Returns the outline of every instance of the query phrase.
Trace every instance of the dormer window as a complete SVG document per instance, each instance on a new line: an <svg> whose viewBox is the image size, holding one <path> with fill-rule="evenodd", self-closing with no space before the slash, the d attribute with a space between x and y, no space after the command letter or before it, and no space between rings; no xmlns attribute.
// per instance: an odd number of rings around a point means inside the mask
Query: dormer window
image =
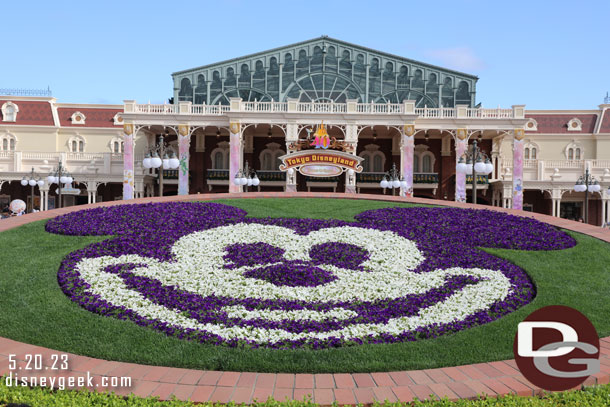
<svg viewBox="0 0 610 407"><path fill-rule="evenodd" d="M122 117L121 118L121 113L118 113L113 117L114 125L121 125L122 127L124 121Z"/></svg>
<svg viewBox="0 0 610 407"><path fill-rule="evenodd" d="M568 122L567 127L568 131L582 131L582 122L577 118L573 118Z"/></svg>
<svg viewBox="0 0 610 407"><path fill-rule="evenodd" d="M535 131L539 130L537 128L538 124L536 120L532 118L533 119L529 119L529 120L525 127L525 131Z"/></svg>
<svg viewBox="0 0 610 407"><path fill-rule="evenodd" d="M3 104L1 110L2 112L3 122L16 122L17 116L18 111L19 113L19 109L17 105L9 101Z"/></svg>
<svg viewBox="0 0 610 407"><path fill-rule="evenodd" d="M73 113L71 117L71 120L72 124L77 124L84 125L85 123L86 118L85 115L78 111L74 113Z"/></svg>

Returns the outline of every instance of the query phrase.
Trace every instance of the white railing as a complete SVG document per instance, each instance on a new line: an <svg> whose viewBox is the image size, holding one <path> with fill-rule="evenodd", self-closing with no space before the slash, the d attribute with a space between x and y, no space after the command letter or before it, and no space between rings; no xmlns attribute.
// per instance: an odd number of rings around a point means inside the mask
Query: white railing
<svg viewBox="0 0 610 407"><path fill-rule="evenodd" d="M545 162L545 168L562 168L567 169L571 168L578 169L584 168L585 162L584 160L549 160Z"/></svg>
<svg viewBox="0 0 610 407"><path fill-rule="evenodd" d="M14 154L14 152L12 151L0 151L0 159L5 158L12 158Z"/></svg>
<svg viewBox="0 0 610 407"><path fill-rule="evenodd" d="M207 105L190 105L190 114L213 115L222 115L230 111L230 106L224 105Z"/></svg>
<svg viewBox="0 0 610 407"><path fill-rule="evenodd" d="M265 113L284 112L307 113L371 114L382 115L405 114L413 114L422 118L447 119L459 118L482 119L505 119L520 118L518 111L514 109L499 109L469 108L464 106L453 108L414 108L415 101L407 101L403 103L358 103L351 101L347 103L323 102L299 102L295 100L284 102L271 101L267 102L232 100L230 105L220 105L192 104L188 102L181 102L177 105L163 104L125 104L125 112L152 114L182 114L205 115L224 115L230 112L258 112Z"/></svg>
<svg viewBox="0 0 610 407"><path fill-rule="evenodd" d="M537 168L537 160L524 160L523 163L523 167L526 168Z"/></svg>
<svg viewBox="0 0 610 407"><path fill-rule="evenodd" d="M358 103L356 109L357 113L382 114L399 114L404 113L404 104L388 103Z"/></svg>
<svg viewBox="0 0 610 407"><path fill-rule="evenodd" d="M610 169L610 160L593 160L592 162L592 166L593 168L597 168Z"/></svg>
<svg viewBox="0 0 610 407"><path fill-rule="evenodd" d="M314 113L347 113L347 104L341 103L322 103L311 102L309 103L297 103L297 112Z"/></svg>
<svg viewBox="0 0 610 407"><path fill-rule="evenodd" d="M81 161L96 161L103 162L104 158L104 155L100 153L82 153L78 152L80 153L66 153L66 159L68 160Z"/></svg>
<svg viewBox="0 0 610 407"><path fill-rule="evenodd" d="M135 104L135 113L142 113L173 114L177 113L178 105L168 104Z"/></svg>
<svg viewBox="0 0 610 407"><path fill-rule="evenodd" d="M23 152L22 155L22 159L39 160L59 160L61 153L57 152Z"/></svg>
<svg viewBox="0 0 610 407"><path fill-rule="evenodd" d="M425 107L425 108L415 108L415 114L422 118L456 118L456 109L452 108L430 108Z"/></svg>
<svg viewBox="0 0 610 407"><path fill-rule="evenodd" d="M513 109L503 109L499 108L495 109L473 108L467 108L467 118L481 118L485 119L490 118L498 119L509 118L513 118L514 114Z"/></svg>
<svg viewBox="0 0 610 407"><path fill-rule="evenodd" d="M287 112L288 108L287 107L287 102L273 102L275 101L267 102L261 102L255 101L253 102L242 102L241 107L242 105L242 110L246 111L265 112Z"/></svg>

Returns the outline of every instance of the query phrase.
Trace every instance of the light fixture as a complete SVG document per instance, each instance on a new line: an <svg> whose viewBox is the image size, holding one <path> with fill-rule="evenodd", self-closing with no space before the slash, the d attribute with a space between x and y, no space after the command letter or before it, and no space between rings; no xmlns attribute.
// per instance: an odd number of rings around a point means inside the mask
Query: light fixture
<svg viewBox="0 0 610 407"><path fill-rule="evenodd" d="M261 183L255 171L249 167L248 161L246 161L243 170L239 170L235 176L233 182L234 185L239 186L257 186Z"/></svg>
<svg viewBox="0 0 610 407"><path fill-rule="evenodd" d="M376 140L377 138L377 134L375 130L373 133L373 140Z"/></svg>
<svg viewBox="0 0 610 407"><path fill-rule="evenodd" d="M473 143L471 150L465 153L460 157L456 166L456 172L472 176L473 194L473 203L476 203L477 198L476 190L477 174L484 175L488 175L493 171L493 167L486 154L478 147L476 139Z"/></svg>
<svg viewBox="0 0 610 407"><path fill-rule="evenodd" d="M220 137L220 133L221 134L219 129L217 129L216 133L216 137L219 138Z"/></svg>
<svg viewBox="0 0 610 407"><path fill-rule="evenodd" d="M425 142L428 143L429 141L429 137L430 139L429 134L427 130L425 133Z"/></svg>
<svg viewBox="0 0 610 407"><path fill-rule="evenodd" d="M269 129L267 133L268 138L271 138L272 137L272 133L271 128L270 126Z"/></svg>
<svg viewBox="0 0 610 407"><path fill-rule="evenodd" d="M408 187L407 183L404 178L400 176L400 172L397 169L395 164L393 164L392 169L385 174L380 182L380 187L384 189L388 188L394 190L402 188L404 191Z"/></svg>

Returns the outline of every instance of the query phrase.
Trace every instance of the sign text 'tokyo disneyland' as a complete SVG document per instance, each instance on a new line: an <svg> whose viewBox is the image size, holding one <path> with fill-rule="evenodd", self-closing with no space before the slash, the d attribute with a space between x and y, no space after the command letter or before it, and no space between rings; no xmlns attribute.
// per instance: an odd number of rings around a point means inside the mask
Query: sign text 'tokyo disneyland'
<svg viewBox="0 0 610 407"><path fill-rule="evenodd" d="M289 150L294 151L281 157L282 163L279 168L284 172L292 168L296 169L304 175L315 177L324 177L340 175L342 172L351 170L358 173L362 172L363 169L360 163L364 159L353 154L353 146L328 135L325 125L320 124L311 138L312 130L307 129L308 135L306 139L302 139L289 145Z"/></svg>

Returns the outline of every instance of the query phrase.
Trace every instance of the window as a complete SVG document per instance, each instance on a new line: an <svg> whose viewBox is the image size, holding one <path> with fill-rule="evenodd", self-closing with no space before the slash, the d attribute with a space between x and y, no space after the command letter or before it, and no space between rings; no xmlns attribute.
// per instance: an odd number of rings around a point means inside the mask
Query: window
<svg viewBox="0 0 610 407"><path fill-rule="evenodd" d="M420 167L419 162L419 157L418 155L414 155L413 162L413 172L421 172L419 171Z"/></svg>
<svg viewBox="0 0 610 407"><path fill-rule="evenodd" d="M19 111L19 109L17 105L9 101L3 104L1 109L4 123L5 122L15 122L17 118L17 114Z"/></svg>
<svg viewBox="0 0 610 407"><path fill-rule="evenodd" d="M281 145L277 143L267 143L265 149L260 153L259 158L261 170L266 171L279 171L279 166L282 162L279 157L283 156L286 153L280 149Z"/></svg>
<svg viewBox="0 0 610 407"><path fill-rule="evenodd" d="M82 113L78 111L77 111L72 114L71 119L72 124L80 124L84 125L85 124L86 116Z"/></svg>
<svg viewBox="0 0 610 407"><path fill-rule="evenodd" d="M70 152L75 153L80 153L84 152L85 140L79 135L70 138L68 142L68 147Z"/></svg>
<svg viewBox="0 0 610 407"><path fill-rule="evenodd" d="M529 148L525 148L524 151L524 158L525 160L529 160L530 158L530 150Z"/></svg>
<svg viewBox="0 0 610 407"><path fill-rule="evenodd" d="M2 151L15 151L16 145L16 139L13 135L9 134L7 134L2 137L1 148L2 146Z"/></svg>
<svg viewBox="0 0 610 407"><path fill-rule="evenodd" d="M430 155L424 155L422 161L422 172L425 173L431 173L432 171L432 163Z"/></svg>
<svg viewBox="0 0 610 407"><path fill-rule="evenodd" d="M528 140L525 140L524 149L524 159L527 160L536 160L538 155L539 147L537 144L532 142Z"/></svg>
<svg viewBox="0 0 610 407"><path fill-rule="evenodd" d="M124 144L123 140L119 137L114 137L110 142L110 149L113 154L120 154L124 153Z"/></svg>
<svg viewBox="0 0 610 407"><path fill-rule="evenodd" d="M384 172L385 162L386 158L383 152L379 151L379 146L375 144L370 144L365 146L365 151L361 152L360 157L364 158L361 164L363 168L363 172Z"/></svg>
<svg viewBox="0 0 610 407"><path fill-rule="evenodd" d="M224 167L223 161L224 155L221 151L217 151L214 156L214 168L219 169L225 168Z"/></svg>
<svg viewBox="0 0 610 407"><path fill-rule="evenodd" d="M568 160L583 160L584 158L584 149L580 144L579 142L574 140L569 144L566 146L565 151L565 155Z"/></svg>
<svg viewBox="0 0 610 407"><path fill-rule="evenodd" d="M210 155L212 162L212 169L221 170L225 169L229 169L229 163L230 165L229 156L229 142L223 141L218 143L218 147L213 150Z"/></svg>
<svg viewBox="0 0 610 407"><path fill-rule="evenodd" d="M534 146L532 149L531 147L531 159L535 160L536 158L537 160L537 150Z"/></svg>

